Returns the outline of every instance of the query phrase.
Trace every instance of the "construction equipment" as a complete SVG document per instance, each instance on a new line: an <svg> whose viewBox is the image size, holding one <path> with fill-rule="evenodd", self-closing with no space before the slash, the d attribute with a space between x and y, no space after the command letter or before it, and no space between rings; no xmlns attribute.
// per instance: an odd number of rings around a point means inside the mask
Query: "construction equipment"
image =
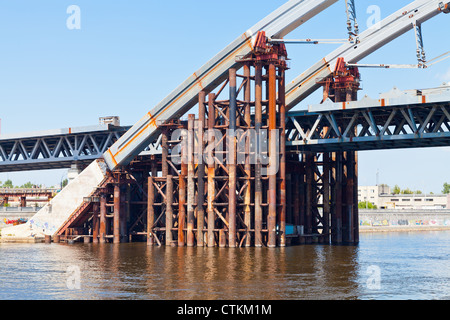
<svg viewBox="0 0 450 320"><path fill-rule="evenodd" d="M437 0L416 0L381 21L372 27L359 34L359 44L348 43L344 44L322 59L305 71L286 86L286 98L287 110L290 110L312 93L321 87L321 84L316 81L319 79L323 79L330 76L335 68L338 58L342 58L347 62L348 66L353 66L362 67L356 63L381 48L388 43L432 18L441 13L448 13L450 4ZM413 66L417 69L417 64Z"/></svg>

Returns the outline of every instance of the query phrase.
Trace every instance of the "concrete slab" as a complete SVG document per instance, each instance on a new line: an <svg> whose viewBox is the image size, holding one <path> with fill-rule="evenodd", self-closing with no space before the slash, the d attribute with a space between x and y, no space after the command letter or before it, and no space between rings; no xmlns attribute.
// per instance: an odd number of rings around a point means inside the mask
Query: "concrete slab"
<svg viewBox="0 0 450 320"><path fill-rule="evenodd" d="M5 228L1 230L2 241L14 241L14 239L20 240L24 238L42 238L46 235L53 235L83 202L83 198L91 195L102 182L105 178L107 167L102 161L94 161L84 170L46 205L24 224Z"/></svg>

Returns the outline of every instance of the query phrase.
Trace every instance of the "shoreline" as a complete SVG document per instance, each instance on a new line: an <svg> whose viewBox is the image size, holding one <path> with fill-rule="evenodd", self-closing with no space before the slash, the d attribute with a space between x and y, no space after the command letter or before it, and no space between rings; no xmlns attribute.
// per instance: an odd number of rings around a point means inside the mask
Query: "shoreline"
<svg viewBox="0 0 450 320"><path fill-rule="evenodd" d="M428 231L448 231L450 230L450 226L415 226L417 227L411 226L378 226L368 227L364 226L364 227L360 226L359 231L361 233L371 233L394 232L405 232Z"/></svg>

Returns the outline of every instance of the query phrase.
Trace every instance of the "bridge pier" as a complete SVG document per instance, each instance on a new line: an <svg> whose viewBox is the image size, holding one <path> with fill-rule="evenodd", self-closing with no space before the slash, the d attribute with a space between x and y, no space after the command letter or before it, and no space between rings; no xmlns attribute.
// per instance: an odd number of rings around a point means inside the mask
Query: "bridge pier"
<svg viewBox="0 0 450 320"><path fill-rule="evenodd" d="M284 81L286 64L280 57L286 54L283 46L278 45L242 58L243 74L238 74L236 69L230 69L228 79L217 92L208 94L208 102L204 90L198 95L199 115L197 120L190 114L186 123L172 121L160 123L162 150L160 176L152 174L149 184L155 188L148 195L149 233L162 244L183 246L236 247L262 246L273 247L286 245L286 173L284 148L279 148L285 126ZM227 86L229 90L228 100L218 98ZM259 44L266 47L266 38L262 35ZM252 85L255 91L255 100L251 99ZM165 214L165 219L154 218ZM176 198L178 203L173 205ZM252 111L255 116L252 120Z"/></svg>
<svg viewBox="0 0 450 320"><path fill-rule="evenodd" d="M69 167L67 175L68 183L69 183L75 179L80 173L82 170L83 169L79 167L78 163L74 162L73 164L72 162L70 169Z"/></svg>
<svg viewBox="0 0 450 320"><path fill-rule="evenodd" d="M91 222L94 240L117 243L135 239L145 241L151 246L266 247L281 247L291 244L358 244L357 153L349 151L310 152L286 150L285 63L286 52L283 45L268 45L264 35L259 34L253 54L240 59L243 69L242 75L235 69L230 69L228 78L215 93L200 92L198 99L199 110L198 119L191 115L185 120L159 121L161 155L140 155L127 166L111 173L93 197L99 197L99 203L79 210L78 215L92 215L92 219L74 219L74 223L58 233L67 238L78 233L78 228ZM333 79L327 79L326 97L334 100L356 98L354 82L341 81L339 77L346 74L335 74ZM227 87L229 91L226 99L219 98Z"/></svg>

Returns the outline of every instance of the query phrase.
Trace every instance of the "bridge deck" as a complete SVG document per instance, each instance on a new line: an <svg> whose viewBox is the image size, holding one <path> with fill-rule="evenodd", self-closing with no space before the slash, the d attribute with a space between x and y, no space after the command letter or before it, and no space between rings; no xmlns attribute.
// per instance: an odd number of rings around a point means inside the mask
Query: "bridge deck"
<svg viewBox="0 0 450 320"><path fill-rule="evenodd" d="M291 150L308 151L374 150L379 149L433 147L450 146L450 86L446 86L427 91L413 91L397 92L383 95L377 100L366 98L359 101L342 103L326 103L309 107L310 112L292 112L288 114L287 140L287 148Z"/></svg>

